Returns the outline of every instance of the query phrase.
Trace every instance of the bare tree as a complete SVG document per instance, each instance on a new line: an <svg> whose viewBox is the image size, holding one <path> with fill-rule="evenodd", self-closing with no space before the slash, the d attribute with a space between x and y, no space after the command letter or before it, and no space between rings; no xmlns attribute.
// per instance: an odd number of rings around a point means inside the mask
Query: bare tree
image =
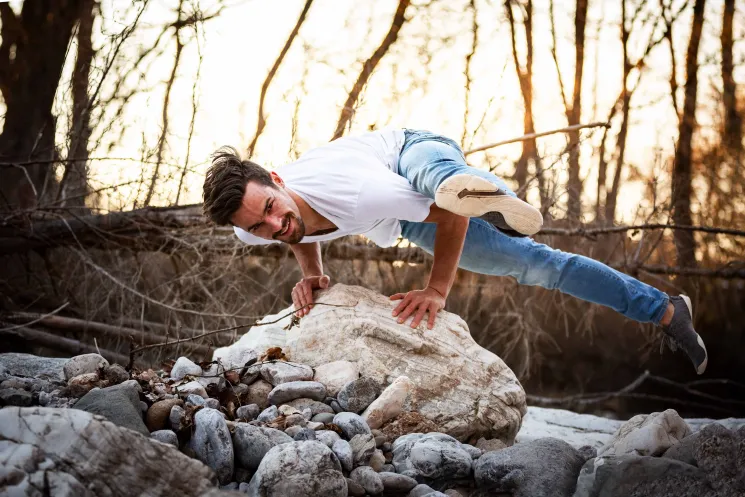
<svg viewBox="0 0 745 497"><path fill-rule="evenodd" d="M91 65L95 53L92 44L92 30L98 4L95 0L82 0L77 37L78 43L76 59L72 77L72 120L70 130L68 156L69 162L65 165L65 169L57 195L57 199L61 206L70 206L83 207L85 203L85 195L87 191L87 165L89 140L91 135L89 85Z"/></svg>
<svg viewBox="0 0 745 497"><path fill-rule="evenodd" d="M464 105L463 130L461 140L461 146L465 148L468 134L468 128L471 86L472 82L471 73L471 61L476 52L478 44L478 11L476 5L475 0L469 0L469 9L472 15L472 39L471 50L466 56L466 61L464 70L465 80L465 94Z"/></svg>
<svg viewBox="0 0 745 497"><path fill-rule="evenodd" d="M690 201L691 197L692 163L692 138L696 123L696 116L698 59L698 54L704 17L705 0L695 0L693 11L693 19L690 38L686 58L686 75L684 107L679 126L679 133L672 174L672 196L671 200L674 223L682 225L691 225L692 221ZM695 239L692 232L676 231L674 237L678 260L678 265L684 267L692 267L696 265L695 254Z"/></svg>
<svg viewBox="0 0 745 497"><path fill-rule="evenodd" d="M736 84L733 74L734 67L733 60L733 21L735 10L735 0L724 0L724 7L721 38L722 56L722 63L721 68L723 84L722 98L724 109L723 144L726 151L731 157L734 163L738 163L743 151L743 130L742 119L738 111Z"/></svg>
<svg viewBox="0 0 745 497"><path fill-rule="evenodd" d="M35 160L48 161L56 157L55 139L55 121L52 111L52 106L65 59L69 41L81 10L81 0L37 0L24 2L20 15L16 15L8 3L0 3L0 18L2 22L2 43L0 47L0 88L6 107L3 131L0 135L0 158L5 161L31 163L4 170L0 193L8 206L31 206L37 202L44 192L46 183L52 181L50 163L34 163Z"/></svg>
<svg viewBox="0 0 745 497"><path fill-rule="evenodd" d="M342 109L332 140L334 140L342 136L346 127L351 121L355 108L359 96L377 65L389 49L397 39L399 32L405 21L405 12L410 3L410 0L399 0L399 4L395 13L389 30L379 47L374 52L365 62L361 71Z"/></svg>
<svg viewBox="0 0 745 497"><path fill-rule="evenodd" d="M568 124L570 126L579 124L581 117L581 103L582 77L584 65L584 52L585 32L588 4L588 0L577 0L575 15L575 69L572 99L571 104L568 100L563 79L561 74L556 47L556 35L554 9L554 1L550 0L550 9L551 30L553 43L552 54L556 67L562 99ZM579 130L568 132L569 142L567 148L569 153L568 162L568 177L567 189L568 193L567 210L567 217L572 220L579 220L581 213L581 200L583 185L580 176L580 161Z"/></svg>
<svg viewBox="0 0 745 497"><path fill-rule="evenodd" d="M535 133L532 105L533 101L533 87L532 83L533 67L533 47L532 24L533 9L532 0L528 0L524 5L516 0L505 0L504 4L510 28L513 60L519 83L524 106L524 119L523 134L527 135ZM516 165L515 178L518 184L519 194L524 199L526 194L529 161L534 161L541 191L541 204L544 211L547 207L548 201L545 190L542 186L543 178L535 140L525 140L523 144L522 153ZM526 43L526 53L525 64L521 64L517 51L517 47L515 19L513 8L517 8L522 12Z"/></svg>
<svg viewBox="0 0 745 497"><path fill-rule="evenodd" d="M252 156L256 146L257 140L264 130L266 123L264 112L264 103L267 91L284 58L289 50L301 27L305 20L313 0L306 0L302 11L293 29L287 39L283 47L264 81L262 85L259 102L258 117L256 131L252 140L248 147L249 157Z"/></svg>

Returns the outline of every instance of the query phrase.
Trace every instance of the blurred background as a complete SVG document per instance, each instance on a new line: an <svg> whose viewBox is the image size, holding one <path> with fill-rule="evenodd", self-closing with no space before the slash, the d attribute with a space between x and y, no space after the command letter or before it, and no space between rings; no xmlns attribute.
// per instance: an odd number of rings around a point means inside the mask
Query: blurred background
<svg viewBox="0 0 745 497"><path fill-rule="evenodd" d="M112 361L152 368L183 355L210 361L212 348L232 341L260 317L290 306L290 289L302 275L286 247L243 247L228 229L208 226L201 216L201 187L211 151L227 143L269 169L296 159L307 150L344 135L388 127L428 129L458 140L472 166L494 171L545 214L546 228L535 239L561 249L594 257L672 294L687 293L693 298L696 324L710 351L709 369L698 379L683 352L660 354L660 330L626 320L612 311L554 292L460 271L446 309L463 317L476 340L510 364L529 394L529 403L621 416L673 407L686 416L745 416L745 176L743 138L745 94L745 0L361 0L353 2L337 0L28 0L0 3L0 350L67 356L98 350ZM358 236L323 245L325 267L333 282L363 285L388 295L426 285L431 259L403 240L393 249L380 249ZM129 353L139 347L196 336L224 328L232 329L181 343Z"/></svg>

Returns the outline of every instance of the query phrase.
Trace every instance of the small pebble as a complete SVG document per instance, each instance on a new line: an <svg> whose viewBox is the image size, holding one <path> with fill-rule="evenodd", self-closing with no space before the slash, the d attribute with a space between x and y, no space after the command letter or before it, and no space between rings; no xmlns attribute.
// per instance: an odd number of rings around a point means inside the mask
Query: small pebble
<svg viewBox="0 0 745 497"><path fill-rule="evenodd" d="M306 428L302 428L293 438L297 441L316 440L315 431L311 429Z"/></svg>
<svg viewBox="0 0 745 497"><path fill-rule="evenodd" d="M258 415L257 420L263 422L270 422L277 418L280 415L276 406L270 406L263 411Z"/></svg>
<svg viewBox="0 0 745 497"><path fill-rule="evenodd" d="M209 398L205 400L205 405L206 407L218 410L220 409L220 404L218 399L213 398Z"/></svg>
<svg viewBox="0 0 745 497"><path fill-rule="evenodd" d="M249 405L241 406L236 410L235 415L236 419L238 419L250 421L256 419L260 413L259 405L255 404L251 404Z"/></svg>

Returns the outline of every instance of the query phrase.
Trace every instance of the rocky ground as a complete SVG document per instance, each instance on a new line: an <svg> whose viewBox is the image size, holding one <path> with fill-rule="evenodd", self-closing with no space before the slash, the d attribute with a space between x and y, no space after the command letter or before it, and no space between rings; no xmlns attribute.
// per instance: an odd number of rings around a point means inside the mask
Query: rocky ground
<svg viewBox="0 0 745 497"><path fill-rule="evenodd" d="M289 323L255 328L232 347L216 350L213 362L196 364L184 356L158 370L128 371L94 353L61 360L20 354L0 354L0 454L0 495L216 496L247 495L266 497L424 496L479 497L745 496L745 420L682 420L674 410L638 416L624 422L550 409L524 408L524 394L514 376L495 355L475 349L458 319L446 316L435 330L413 330L389 322L384 303L357 287L347 287L331 301L358 300L354 308L332 307L303 319L299 327L283 330Z"/></svg>

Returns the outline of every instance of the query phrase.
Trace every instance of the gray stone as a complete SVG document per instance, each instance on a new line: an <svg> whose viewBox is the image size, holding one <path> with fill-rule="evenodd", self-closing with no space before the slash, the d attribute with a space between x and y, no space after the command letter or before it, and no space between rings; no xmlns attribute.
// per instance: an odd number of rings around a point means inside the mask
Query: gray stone
<svg viewBox="0 0 745 497"><path fill-rule="evenodd" d="M306 408L302 410L302 416L308 421L310 421L312 417L312 411L310 408Z"/></svg>
<svg viewBox="0 0 745 497"><path fill-rule="evenodd" d="M249 405L245 405L240 407L236 410L235 415L236 419L245 420L250 421L256 419L260 413L259 405L255 404L251 404Z"/></svg>
<svg viewBox="0 0 745 497"><path fill-rule="evenodd" d="M174 431L178 432L182 431L188 427L189 425L186 413L183 407L176 405L171 408L169 415L169 421L170 425Z"/></svg>
<svg viewBox="0 0 745 497"><path fill-rule="evenodd" d="M256 470L259 466L262 460L269 450L280 444L292 442L293 440L290 436L280 431L275 429L256 426L246 423L237 423L233 432L232 437L234 451L237 464L245 469Z"/></svg>
<svg viewBox="0 0 745 497"><path fill-rule="evenodd" d="M275 405L281 405L296 399L303 398L309 398L315 400L323 400L326 395L326 390L322 383L310 381L293 381L291 382L283 383L277 386L269 393L268 398L269 403Z"/></svg>
<svg viewBox="0 0 745 497"><path fill-rule="evenodd" d="M190 394L186 396L186 404L190 404L196 406L201 406L205 405L205 398L199 395L194 394Z"/></svg>
<svg viewBox="0 0 745 497"><path fill-rule="evenodd" d="M234 452L230 434L225 420L217 410L204 407L194 415L195 429L191 439L191 447L198 459L214 470L221 484L226 484L232 481L234 466Z"/></svg>
<svg viewBox="0 0 745 497"><path fill-rule="evenodd" d="M472 465L472 459L470 454L462 448L460 443L455 438L439 433L431 433L425 435L413 444L410 451L411 466L422 476L433 479L447 478L451 479L464 478L470 476Z"/></svg>
<svg viewBox="0 0 745 497"><path fill-rule="evenodd" d="M297 426L291 426L285 429L285 433L289 436L293 438L301 432L304 428L301 427L296 425Z"/></svg>
<svg viewBox="0 0 745 497"><path fill-rule="evenodd" d="M130 380L118 385L101 389L97 388L90 391L77 401L73 407L80 410L103 416L116 425L134 430L148 437L149 432L142 418L138 389L140 388L136 381ZM134 382L135 386L130 382Z"/></svg>
<svg viewBox="0 0 745 497"><path fill-rule="evenodd" d="M322 413L314 415L311 419L313 422L317 422L321 423L326 424L332 423L335 415L330 407L328 408L333 412L329 413Z"/></svg>
<svg viewBox="0 0 745 497"><path fill-rule="evenodd" d="M270 406L263 411L258 415L257 420L261 422L270 422L277 418L280 415L276 406Z"/></svg>
<svg viewBox="0 0 745 497"><path fill-rule="evenodd" d="M341 439L339 435L335 432L330 430L320 430L315 432L316 439L322 442L330 448L331 448L336 441Z"/></svg>
<svg viewBox="0 0 745 497"><path fill-rule="evenodd" d="M434 489L425 484L419 484L410 491L407 497L424 497L436 492Z"/></svg>
<svg viewBox="0 0 745 497"><path fill-rule="evenodd" d="M285 426L289 427L290 426L297 426L304 427L307 425L307 421L303 415L299 414L291 414L285 418Z"/></svg>
<svg viewBox="0 0 745 497"><path fill-rule="evenodd" d="M319 423L311 421L308 421L306 426L311 429L315 431L316 430L323 430L325 427L324 423Z"/></svg>
<svg viewBox="0 0 745 497"><path fill-rule="evenodd" d="M219 488L222 490L238 490L239 486L240 485L236 482L231 482L225 485L221 485Z"/></svg>
<svg viewBox="0 0 745 497"><path fill-rule="evenodd" d="M187 376L192 376L197 377L202 376L202 368L186 357L179 357L171 370L170 376L175 380L181 380Z"/></svg>
<svg viewBox="0 0 745 497"><path fill-rule="evenodd" d="M366 494L365 490L360 484L353 480L347 478L348 495L354 497L364 497Z"/></svg>
<svg viewBox="0 0 745 497"><path fill-rule="evenodd" d="M417 485L417 481L412 478L392 472L382 472L378 474L383 484L385 493L407 493L414 489Z"/></svg>
<svg viewBox="0 0 745 497"><path fill-rule="evenodd" d="M214 398L209 398L205 400L205 407L211 408L212 409L219 410L220 408L220 403L218 399Z"/></svg>
<svg viewBox="0 0 745 497"><path fill-rule="evenodd" d="M172 445L178 448L178 438L175 432L171 430L158 430L150 433L150 437L160 442Z"/></svg>
<svg viewBox="0 0 745 497"><path fill-rule="evenodd" d="M365 466L359 466L350 473L350 479L360 484L364 488L367 493L374 495L382 494L384 487L380 477L372 468Z"/></svg>
<svg viewBox="0 0 745 497"><path fill-rule="evenodd" d="M705 480L705 471L677 460L661 457L630 455L600 457L589 460L583 467L576 481L575 497L633 496L640 497L674 496L679 497L728 497L742 494L714 491Z"/></svg>
<svg viewBox="0 0 745 497"><path fill-rule="evenodd" d="M68 380L80 375L90 373L98 373L100 370L109 365L108 361L100 355L95 353L90 353L72 357L68 362L66 362L63 368L65 379Z"/></svg>
<svg viewBox="0 0 745 497"><path fill-rule="evenodd" d="M200 396L205 399L209 398L205 389L203 385L197 381L191 381L184 384L176 386L176 388L179 395L187 397L192 394L195 395Z"/></svg>
<svg viewBox="0 0 745 497"><path fill-rule="evenodd" d="M411 464L410 455L411 449L414 444L424 436L424 434L418 433L413 433L398 437L392 444L392 451L393 455L392 464L396 467L396 472L400 474L406 471L412 471L414 475L418 474Z"/></svg>
<svg viewBox="0 0 745 497"><path fill-rule="evenodd" d="M301 428L300 431L292 438L296 441L301 441L316 440L315 431L311 429L307 428Z"/></svg>
<svg viewBox="0 0 745 497"><path fill-rule="evenodd" d="M253 403L258 405L260 409L266 409L269 405L268 395L274 387L269 383L261 379L260 379L249 385L245 401L250 404Z"/></svg>
<svg viewBox="0 0 745 497"><path fill-rule="evenodd" d="M339 463L329 448L319 441L309 441L305 442L294 442L280 445L273 448L266 454L249 485L248 494L253 497L288 497L292 496L315 497L347 497L347 484Z"/></svg>
<svg viewBox="0 0 745 497"><path fill-rule="evenodd" d="M363 377L352 381L343 386L336 397L339 404L344 410L349 412L360 413L366 409L381 393L380 385L373 379L368 377Z"/></svg>
<svg viewBox="0 0 745 497"><path fill-rule="evenodd" d="M339 413L344 412L344 410L335 399L331 401L329 405L330 405L335 413Z"/></svg>
<svg viewBox="0 0 745 497"><path fill-rule="evenodd" d="M363 418L356 414L348 412L343 412L338 414L334 417L333 424L337 424L347 438L351 440L356 434L371 434L371 430Z"/></svg>
<svg viewBox="0 0 745 497"><path fill-rule="evenodd" d="M325 413L333 416L334 412L330 406L322 402L316 400L305 398L299 398L286 403L301 412L302 412L306 409L310 409L313 417L314 416Z"/></svg>
<svg viewBox="0 0 745 497"><path fill-rule="evenodd" d="M214 473L206 466L171 447L114 424L101 417L77 409L31 408L6 407L0 410L0 493L4 496L30 496L79 497L102 496L112 497L135 496L162 497L170 496L189 497L218 497L212 493L216 482Z"/></svg>
<svg viewBox="0 0 745 497"><path fill-rule="evenodd" d="M381 472L384 465L385 465L386 459L383 453L380 449L375 449L372 456L367 464L377 472Z"/></svg>
<svg viewBox="0 0 745 497"><path fill-rule="evenodd" d="M129 380L130 376L124 367L118 364L111 364L103 368L103 376L109 381L110 385L115 385Z"/></svg>
<svg viewBox="0 0 745 497"><path fill-rule="evenodd" d="M478 486L490 489L495 492L512 492L513 497L568 497L572 495L579 472L585 462L585 458L572 446L561 440L549 438L546 438L512 446L499 451L489 452L474 462L475 478Z"/></svg>
<svg viewBox="0 0 745 497"><path fill-rule="evenodd" d="M396 472L395 468L396 467L391 464L384 464L381 468L380 472L387 472L394 473Z"/></svg>
<svg viewBox="0 0 745 497"><path fill-rule="evenodd" d="M32 394L28 391L15 388L6 388L0 391L0 406L10 406L27 407L32 404Z"/></svg>
<svg viewBox="0 0 745 497"><path fill-rule="evenodd" d="M238 491L241 493L247 494L249 490L249 484L246 482L241 482L239 485Z"/></svg>
<svg viewBox="0 0 745 497"><path fill-rule="evenodd" d="M376 449L375 441L372 434L360 434L353 436L349 443L353 456L353 463L354 467L364 465L368 465Z"/></svg>
<svg viewBox="0 0 745 497"><path fill-rule="evenodd" d="M308 366L290 362L278 361L273 363L269 363L262 365L260 372L262 377L268 382L275 386L285 383L296 381L309 381L313 379L314 373L312 368Z"/></svg>
<svg viewBox="0 0 745 497"><path fill-rule="evenodd" d="M57 381L65 381L64 370L64 365L70 360L66 358L55 358L41 357L30 354L20 353L2 353L0 356L0 368L4 371L7 376L11 376L31 378L42 378Z"/></svg>
<svg viewBox="0 0 745 497"><path fill-rule="evenodd" d="M348 472L352 470L354 466L353 461L353 454L352 449L349 443L346 440L340 439L333 443L331 449L338 459L343 469Z"/></svg>
<svg viewBox="0 0 745 497"><path fill-rule="evenodd" d="M674 409L669 409L662 412L635 416L621 426L606 445L598 450L598 456L604 456L631 454L656 456L661 454L687 436L691 434L690 428Z"/></svg>
<svg viewBox="0 0 745 497"><path fill-rule="evenodd" d="M471 455L472 459L477 459L481 457L483 454L485 452L478 448L468 444L461 444L461 447L467 452Z"/></svg>

